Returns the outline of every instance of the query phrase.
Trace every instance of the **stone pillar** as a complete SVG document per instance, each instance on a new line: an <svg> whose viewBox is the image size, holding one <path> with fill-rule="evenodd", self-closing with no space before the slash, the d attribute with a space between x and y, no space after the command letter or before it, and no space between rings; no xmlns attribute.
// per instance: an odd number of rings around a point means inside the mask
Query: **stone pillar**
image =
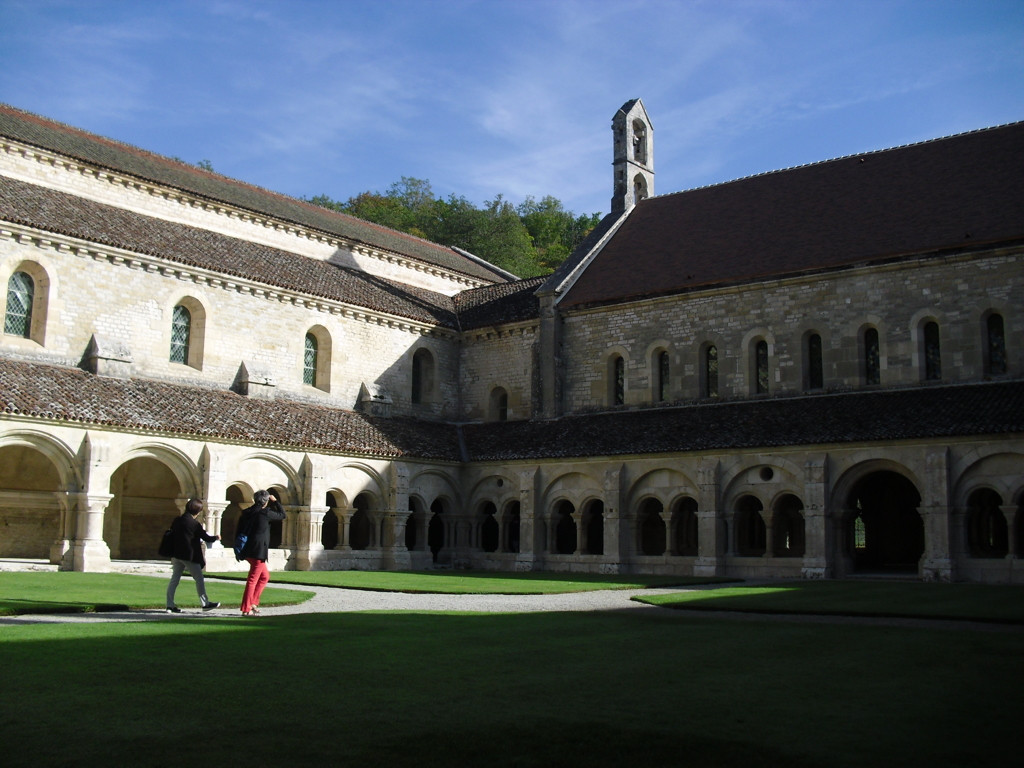
<svg viewBox="0 0 1024 768"><path fill-rule="evenodd" d="M413 566L409 552L404 543L404 533L406 523L411 513L409 510L388 510L384 516L383 567L387 569L403 569L408 570Z"/></svg>
<svg viewBox="0 0 1024 768"><path fill-rule="evenodd" d="M1000 508L1006 521L1008 538L1008 559L1020 559L1024 554L1017 550L1017 517L1018 509L1017 505L1002 505Z"/></svg>
<svg viewBox="0 0 1024 768"><path fill-rule="evenodd" d="M664 554L667 556L673 556L677 554L676 544L677 540L677 536L678 516L672 514L670 510L665 510L660 514L665 525L666 537Z"/></svg>
<svg viewBox="0 0 1024 768"><path fill-rule="evenodd" d="M578 555L583 553L585 549L585 533L582 521L582 513L578 510L570 514L576 526L576 544L574 554Z"/></svg>
<svg viewBox="0 0 1024 768"><path fill-rule="evenodd" d="M774 557L774 510L765 509L760 512L764 521L766 542L765 552L763 556L766 560Z"/></svg>
<svg viewBox="0 0 1024 768"><path fill-rule="evenodd" d="M804 516L805 550L801 572L802 578L815 579L831 578L833 569L827 546L829 539L829 511L827 507L827 454L807 461L804 468Z"/></svg>
<svg viewBox="0 0 1024 768"><path fill-rule="evenodd" d="M604 562L599 570L603 573L621 573L627 570L628 558L624 556L626 543L622 534L622 527L626 524L621 518L622 493L621 484L623 466L605 471L603 487L603 542Z"/></svg>
<svg viewBox="0 0 1024 768"><path fill-rule="evenodd" d="M338 530L339 540L335 550L351 551L350 538L350 522L356 510L352 507L335 507L335 513L338 519Z"/></svg>
<svg viewBox="0 0 1024 768"><path fill-rule="evenodd" d="M313 570L318 556L324 549L322 542L322 526L324 517L329 508L325 506L300 506L295 508L296 512L295 523L296 569L301 570Z"/></svg>
<svg viewBox="0 0 1024 768"><path fill-rule="evenodd" d="M109 548L103 538L104 514L107 506L114 497L110 494L79 494L77 500L77 534L73 548L74 570L85 572L109 572L111 564Z"/></svg>
<svg viewBox="0 0 1024 768"><path fill-rule="evenodd" d="M712 459L704 459L697 469L698 491L698 556L695 561L693 572L695 576L720 576L725 574L728 548L728 526L719 513L719 461Z"/></svg>
<svg viewBox="0 0 1024 768"><path fill-rule="evenodd" d="M228 501L220 501L216 502L204 501L205 528L208 534L221 536L221 540L215 542L206 546L213 549L224 547L222 527L223 514L228 505ZM229 542L228 546L233 546L233 542Z"/></svg>
<svg viewBox="0 0 1024 768"><path fill-rule="evenodd" d="M948 449L944 447L927 450L925 458L925 491L920 511L924 521L925 541L925 549L920 568L921 578L927 581L938 581L947 582L953 580L953 562L950 549L950 507L949 468Z"/></svg>
<svg viewBox="0 0 1024 768"><path fill-rule="evenodd" d="M540 392L539 402L534 407L535 412L549 419L561 415L562 407L561 315L555 303L557 297L553 291L543 291L536 294L540 305L539 310L540 315L538 349L538 360Z"/></svg>
<svg viewBox="0 0 1024 768"><path fill-rule="evenodd" d="M520 529L520 550L516 558L515 571L528 571L533 570L536 559L536 548L539 523L536 518L536 512L539 478L539 468L534 468L524 470L519 473Z"/></svg>

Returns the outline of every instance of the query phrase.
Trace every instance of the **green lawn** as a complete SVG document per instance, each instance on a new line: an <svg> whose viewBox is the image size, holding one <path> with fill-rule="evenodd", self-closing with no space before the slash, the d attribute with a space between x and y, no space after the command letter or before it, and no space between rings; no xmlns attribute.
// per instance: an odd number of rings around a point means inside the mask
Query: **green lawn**
<svg viewBox="0 0 1024 768"><path fill-rule="evenodd" d="M135 575L68 572L0 572L0 615L43 613L70 613L164 607L168 578ZM240 605L243 589L241 585L207 582L207 593L211 600L222 602L224 607L236 607ZM313 596L312 592L267 588L260 599L263 606L301 603ZM182 608L200 607L193 579L183 576L176 592L176 604Z"/></svg>
<svg viewBox="0 0 1024 768"><path fill-rule="evenodd" d="M298 571L274 572L273 579L281 583L360 589L365 590L416 593L489 594L523 595L564 593L604 589L633 589L651 587L683 586L718 583L736 583L738 579L673 576L613 575L538 572L440 571L351 571ZM228 579L244 579L245 575L237 573L218 573L213 575Z"/></svg>
<svg viewBox="0 0 1024 768"><path fill-rule="evenodd" d="M1024 623L1024 587L1004 585L950 584L910 582L794 581L765 586L733 586L655 596L637 596L633 600L663 607L693 610L718 610L751 612L956 619Z"/></svg>
<svg viewBox="0 0 1024 768"><path fill-rule="evenodd" d="M212 616L203 621L0 626L0 707L4 766L180 766L185 748L189 765L214 767L335 765L368 768L483 766L490 768L683 766L974 767L1014 765L1020 757L1021 683L1024 678L1024 632L985 632L720 620L661 612L628 611L585 614L334 614L264 617L257 621Z"/></svg>

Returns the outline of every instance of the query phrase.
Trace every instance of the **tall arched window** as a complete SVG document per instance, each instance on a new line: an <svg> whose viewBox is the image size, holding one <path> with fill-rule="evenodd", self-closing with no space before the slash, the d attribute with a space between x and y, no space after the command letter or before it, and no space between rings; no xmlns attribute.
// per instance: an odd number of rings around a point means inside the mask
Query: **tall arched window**
<svg viewBox="0 0 1024 768"><path fill-rule="evenodd" d="M806 385L808 390L817 390L823 388L823 373L822 344L821 335L814 333L807 337L807 374Z"/></svg>
<svg viewBox="0 0 1024 768"><path fill-rule="evenodd" d="M880 364L879 335L877 329L873 328L867 328L864 333L864 360L865 384L870 385L876 385L880 383Z"/></svg>
<svg viewBox="0 0 1024 768"><path fill-rule="evenodd" d="M991 313L986 320L987 350L987 372L992 375L1001 375L1006 373L1006 357L1004 323L1002 316L997 313Z"/></svg>
<svg viewBox="0 0 1024 768"><path fill-rule="evenodd" d="M656 397L659 402L663 402L668 399L670 384L670 366L669 353L666 351L662 351L657 355L656 392Z"/></svg>
<svg viewBox="0 0 1024 768"><path fill-rule="evenodd" d="M32 308L35 288L33 279L25 272L19 271L12 274L8 282L8 286L4 328L4 333L25 338L30 338L31 332Z"/></svg>
<svg viewBox="0 0 1024 768"><path fill-rule="evenodd" d="M924 345L925 381L934 381L941 380L941 358L939 332L939 325L933 321L929 321L923 326Z"/></svg>
<svg viewBox="0 0 1024 768"><path fill-rule="evenodd" d="M611 405L620 405L624 404L625 378L624 373L624 359L620 356L616 355L611 359L610 373Z"/></svg>
<svg viewBox="0 0 1024 768"><path fill-rule="evenodd" d="M638 203L648 197L648 189L646 181L642 175L638 174L634 179L634 202Z"/></svg>
<svg viewBox="0 0 1024 768"><path fill-rule="evenodd" d="M173 311L170 356L170 361L175 363L188 364L189 360L189 350L191 338L191 328L192 322L191 313L183 305L176 305Z"/></svg>
<svg viewBox="0 0 1024 768"><path fill-rule="evenodd" d="M428 349L420 348L414 354L412 362L412 384L411 399L414 404L428 403L433 392L434 378L434 360Z"/></svg>
<svg viewBox="0 0 1024 768"><path fill-rule="evenodd" d="M717 398L719 395L719 374L718 353L716 345L709 345L704 351L702 364L703 382L704 385L702 395L707 398Z"/></svg>
<svg viewBox="0 0 1024 768"><path fill-rule="evenodd" d="M497 387L491 391L490 398L490 420L505 421L508 419L508 395L506 390L501 387Z"/></svg>
<svg viewBox="0 0 1024 768"><path fill-rule="evenodd" d="M316 337L311 333L307 333L305 337L303 377L303 383L307 385L315 386L317 382L316 379L318 363L318 345Z"/></svg>
<svg viewBox="0 0 1024 768"><path fill-rule="evenodd" d="M754 346L755 388L755 394L766 394L769 390L768 346L766 341L762 339L757 341Z"/></svg>
<svg viewBox="0 0 1024 768"><path fill-rule="evenodd" d="M635 120L632 125L633 129L633 150L634 160L639 163L647 164L647 132L645 124L639 120Z"/></svg>

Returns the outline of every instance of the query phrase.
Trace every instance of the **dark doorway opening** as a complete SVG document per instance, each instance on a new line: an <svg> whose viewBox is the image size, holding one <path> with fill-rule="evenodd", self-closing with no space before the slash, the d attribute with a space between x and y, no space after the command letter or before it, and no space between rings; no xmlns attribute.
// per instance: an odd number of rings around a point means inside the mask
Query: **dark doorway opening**
<svg viewBox="0 0 1024 768"><path fill-rule="evenodd" d="M511 502L508 506L505 513L507 529L506 532L506 543L507 551L513 553L520 553L520 502Z"/></svg>
<svg viewBox="0 0 1024 768"><path fill-rule="evenodd" d="M370 547L371 527L369 515L370 498L365 494L361 494L354 499L353 506L355 511L352 515L349 528L350 547L354 550L365 550Z"/></svg>
<svg viewBox="0 0 1024 768"><path fill-rule="evenodd" d="M919 561L924 551L924 525L918 510L920 495L911 481L894 471L883 470L871 473L857 482L849 496L846 530L849 551L853 557L854 571L860 573L884 572L901 573L916 573Z"/></svg>
<svg viewBox="0 0 1024 768"><path fill-rule="evenodd" d="M481 546L484 552L496 552L499 545L500 528L495 518L496 508L494 504L486 501L481 510L483 517L481 532Z"/></svg>
<svg viewBox="0 0 1024 768"><path fill-rule="evenodd" d="M445 542L445 528L442 516L443 511L443 503L439 500L435 500L432 504L430 509L432 514L428 526L428 546L432 554L433 560L436 563L438 559L438 553L444 548Z"/></svg>
<svg viewBox="0 0 1024 768"><path fill-rule="evenodd" d="M697 510L698 506L696 500L687 497L680 500L677 506L676 537L676 554L683 556L696 556L698 552L698 523Z"/></svg>
<svg viewBox="0 0 1024 768"><path fill-rule="evenodd" d="M664 506L658 499L647 499L641 509L641 550L644 555L656 556L664 554L666 546L666 527L661 515Z"/></svg>
<svg viewBox="0 0 1024 768"><path fill-rule="evenodd" d="M561 554L574 554L577 546L577 525L571 514L576 510L570 501L561 501L556 509L556 527L555 531L556 545L556 553Z"/></svg>
<svg viewBox="0 0 1024 768"><path fill-rule="evenodd" d="M325 550L332 550L339 544L339 520L335 510L337 505L333 494L327 493L326 502L328 509L324 516L321 529L321 543Z"/></svg>
<svg viewBox="0 0 1024 768"><path fill-rule="evenodd" d="M604 549L603 502L599 500L592 501L587 509L586 535L587 539L587 546L586 550L587 554L596 555L603 555Z"/></svg>
<svg viewBox="0 0 1024 768"><path fill-rule="evenodd" d="M766 551L766 527L761 513L763 506L760 500L752 496L743 496L736 504L736 542L738 554L742 556L758 557L764 555Z"/></svg>

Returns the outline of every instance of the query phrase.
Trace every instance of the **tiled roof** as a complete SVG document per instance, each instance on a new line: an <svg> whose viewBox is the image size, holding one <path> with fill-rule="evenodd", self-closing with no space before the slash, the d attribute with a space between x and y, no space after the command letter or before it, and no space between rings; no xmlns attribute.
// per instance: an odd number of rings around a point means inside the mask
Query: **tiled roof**
<svg viewBox="0 0 1024 768"><path fill-rule="evenodd" d="M0 358L0 412L127 429L143 429L198 438L218 438L247 443L398 458L416 458L457 462L460 458L457 432L454 426L402 418L381 418L341 409L283 400L258 400L227 392L141 379L126 380L96 376L78 369L20 362Z"/></svg>
<svg viewBox="0 0 1024 768"><path fill-rule="evenodd" d="M451 298L442 294L380 278L358 270L344 268L322 261L198 228L154 218L35 185L0 176L0 219L128 250L271 285L420 321L455 328L454 304Z"/></svg>
<svg viewBox="0 0 1024 768"><path fill-rule="evenodd" d="M522 321L539 317L539 304L534 292L546 281L544 276L486 286L461 292L454 297L455 306L458 313L461 330L466 330Z"/></svg>
<svg viewBox="0 0 1024 768"><path fill-rule="evenodd" d="M915 254L1024 240L1024 122L1020 122L908 146L837 159L642 201L565 296L562 306L621 301L700 287L833 268Z"/></svg>
<svg viewBox="0 0 1024 768"><path fill-rule="evenodd" d="M1024 433L1024 381L940 386L873 392L862 392L650 408L642 410L570 416L548 421L515 421L462 426L469 456L472 461L498 461L747 449L911 439L941 438Z"/></svg>
<svg viewBox="0 0 1024 768"><path fill-rule="evenodd" d="M146 180L367 245L405 255L441 267L490 282L505 281L502 276L446 247L236 180L107 138L26 112L5 104L0 104L0 135L110 170Z"/></svg>
<svg viewBox="0 0 1024 768"><path fill-rule="evenodd" d="M587 236L579 244L564 262L557 267L552 274L548 276L541 289L545 291L555 291L562 283L576 268L580 264L623 214L622 212L613 212L604 216Z"/></svg>

